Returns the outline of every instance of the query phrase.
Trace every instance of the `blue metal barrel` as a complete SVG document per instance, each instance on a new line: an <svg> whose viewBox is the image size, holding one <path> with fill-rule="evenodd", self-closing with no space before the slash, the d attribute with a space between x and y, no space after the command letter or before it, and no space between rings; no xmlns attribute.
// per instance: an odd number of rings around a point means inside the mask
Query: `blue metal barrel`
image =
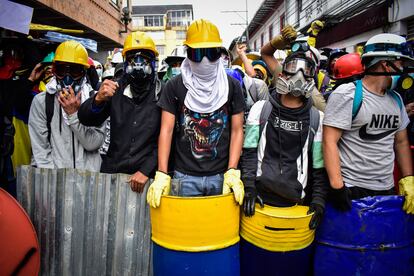
<svg viewBox="0 0 414 276"><path fill-rule="evenodd" d="M155 276L168 275L192 275L197 276L201 275L236 276L240 275L239 248L239 221L240 207L234 200L233 194L203 197L184 197L162 196L160 208L150 209L151 219L153 250L153 268Z"/></svg>
<svg viewBox="0 0 414 276"><path fill-rule="evenodd" d="M358 200L353 200L351 210L347 212L339 212L331 206L327 205L323 222L316 235L316 242L314 266L314 274L319 276L336 274L334 276L347 275L385 275L389 276L396 275L414 275L414 216L406 214L402 209L404 198L399 196L379 196L365 198Z"/></svg>

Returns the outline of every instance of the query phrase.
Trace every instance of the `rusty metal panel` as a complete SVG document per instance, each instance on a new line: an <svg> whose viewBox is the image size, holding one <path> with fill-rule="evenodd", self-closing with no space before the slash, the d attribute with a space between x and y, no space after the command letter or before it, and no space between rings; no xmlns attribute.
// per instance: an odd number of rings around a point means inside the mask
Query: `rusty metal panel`
<svg viewBox="0 0 414 276"><path fill-rule="evenodd" d="M149 207L146 203L146 193L149 185L146 185L144 193L140 194L132 192L126 181L129 176L121 174L111 175L71 169L61 169L55 170L34 168L27 166L17 168L17 193L18 200L28 213L35 227L41 248L41 275L152 275L152 245L150 239L150 228Z"/></svg>

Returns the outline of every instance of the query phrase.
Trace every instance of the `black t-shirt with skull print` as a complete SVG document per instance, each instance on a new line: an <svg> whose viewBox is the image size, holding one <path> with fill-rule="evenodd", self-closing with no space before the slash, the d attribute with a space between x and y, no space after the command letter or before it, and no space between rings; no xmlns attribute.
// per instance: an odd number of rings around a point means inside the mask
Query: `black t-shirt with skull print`
<svg viewBox="0 0 414 276"><path fill-rule="evenodd" d="M232 77L228 77L229 83L229 94L227 103L215 111L210 113L200 113L190 110L184 105L184 101L187 91L183 83L181 74L167 82L161 94L158 104L162 109L175 115L176 123L174 145L171 153L174 157L173 161L175 170L185 174L196 176L209 176L225 172L228 164L230 144L231 122L231 116L244 111L245 105L243 94L240 85Z"/></svg>

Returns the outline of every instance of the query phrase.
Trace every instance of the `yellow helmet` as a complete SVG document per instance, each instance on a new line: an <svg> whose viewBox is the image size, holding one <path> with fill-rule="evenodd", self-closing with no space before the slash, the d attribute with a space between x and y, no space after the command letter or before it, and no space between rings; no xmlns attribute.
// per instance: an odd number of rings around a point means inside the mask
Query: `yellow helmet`
<svg viewBox="0 0 414 276"><path fill-rule="evenodd" d="M140 49L152 51L156 56L160 55L156 49L155 44L152 38L145 33L143 32L137 31L129 34L126 38L124 43L124 47L122 53L123 56L125 57L126 52L133 50Z"/></svg>
<svg viewBox="0 0 414 276"><path fill-rule="evenodd" d="M198 19L193 22L189 27L187 31L187 35L186 40L183 44L188 46L192 48L209 48L222 47L222 40L220 37L219 31L215 25L209 21L204 19Z"/></svg>
<svg viewBox="0 0 414 276"><path fill-rule="evenodd" d="M60 62L65 62L79 64L84 66L89 69L88 58L88 54L85 48L78 42L71 40L68 41L62 42L57 48L55 54L55 58L54 56L53 62L59 61Z"/></svg>

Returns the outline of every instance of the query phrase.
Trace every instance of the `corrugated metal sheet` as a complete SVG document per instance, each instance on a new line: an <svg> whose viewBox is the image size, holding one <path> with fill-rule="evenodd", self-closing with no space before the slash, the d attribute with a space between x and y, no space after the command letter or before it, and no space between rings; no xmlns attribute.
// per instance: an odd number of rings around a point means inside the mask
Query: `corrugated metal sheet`
<svg viewBox="0 0 414 276"><path fill-rule="evenodd" d="M36 229L41 249L41 275L152 275L152 250L150 238L150 227L149 208L146 202L145 197L149 184L142 195L132 192L126 181L129 176L120 174L114 175L95 173L71 169L64 169L54 170L33 168L26 165L17 169L17 189L18 199L29 215Z"/></svg>

